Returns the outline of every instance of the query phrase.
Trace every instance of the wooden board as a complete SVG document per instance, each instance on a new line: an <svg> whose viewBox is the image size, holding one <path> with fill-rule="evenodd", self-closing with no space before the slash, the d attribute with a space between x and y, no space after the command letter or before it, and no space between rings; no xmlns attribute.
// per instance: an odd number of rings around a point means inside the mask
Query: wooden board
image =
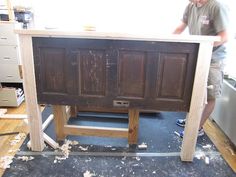
<svg viewBox="0 0 236 177"><path fill-rule="evenodd" d="M27 135L29 133L29 129L28 126L23 119L1 119L0 122L0 133L10 132L14 132L18 131L19 132L23 135L23 134ZM14 145L10 145L9 141L13 140L16 135L10 135L8 136L1 136L0 139L0 157L7 156L14 156L16 152L20 147L25 139L26 138L22 138L20 142ZM9 108L8 107L7 112L10 116L10 114L18 115L16 114L26 114L26 106L24 101L18 108ZM5 170L4 169L0 169L0 176L2 176ZM44 107L41 107L41 112L43 111Z"/></svg>
<svg viewBox="0 0 236 177"><path fill-rule="evenodd" d="M220 128L219 128L217 124L211 120L208 119L206 123L204 125L204 131L205 131L207 135L211 140L219 151L228 164L236 174L236 147L231 143L229 139Z"/></svg>

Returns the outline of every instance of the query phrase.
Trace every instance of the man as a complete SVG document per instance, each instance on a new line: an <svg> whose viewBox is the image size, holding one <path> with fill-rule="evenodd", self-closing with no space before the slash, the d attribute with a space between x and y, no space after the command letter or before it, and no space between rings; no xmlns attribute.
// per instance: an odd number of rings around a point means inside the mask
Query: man
<svg viewBox="0 0 236 177"><path fill-rule="evenodd" d="M190 2L186 8L183 17L181 24L175 29L174 34L181 34L188 26L190 35L203 35L218 36L222 39L219 41L214 43L214 45L208 79L208 85L213 85L213 89L208 89L207 92L208 92L207 97L208 104L206 104L202 114L201 120L199 128L198 136L204 136L203 126L206 121L211 114L214 108L215 104L215 99L221 95L221 91L223 82L223 61L226 57L226 48L224 44L227 42L228 38L228 16L227 12L228 10L225 5L221 4L218 0L190 0ZM185 126L185 119L178 119L176 124L183 127ZM180 136L183 137L184 131L180 132Z"/></svg>

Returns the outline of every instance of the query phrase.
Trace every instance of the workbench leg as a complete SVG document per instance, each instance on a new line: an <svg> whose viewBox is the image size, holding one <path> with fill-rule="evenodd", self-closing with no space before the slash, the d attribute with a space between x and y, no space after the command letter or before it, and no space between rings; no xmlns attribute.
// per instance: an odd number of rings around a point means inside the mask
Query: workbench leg
<svg viewBox="0 0 236 177"><path fill-rule="evenodd" d="M195 75L193 87L191 100L189 112L187 116L186 123L184 131L184 135L182 144L181 153L181 160L184 161L192 161L194 156L196 143L197 141L199 127L201 119L202 113L205 103L204 104L206 90L207 88L207 81L209 70L210 64L210 60L212 52L213 43L211 42L202 42L199 47L199 50Z"/></svg>
<svg viewBox="0 0 236 177"><path fill-rule="evenodd" d="M32 39L30 35L20 35L20 44L22 62L23 72L23 83L25 98L27 115L29 122L30 133L31 147L32 151L42 151L44 148L44 142L42 126L42 118L40 106L38 103L37 99L36 88L35 76L34 67L33 54L32 43Z"/></svg>
<svg viewBox="0 0 236 177"><path fill-rule="evenodd" d="M128 116L129 116L129 120L128 141L129 144L137 144L138 136L139 120L139 110L135 109L129 109Z"/></svg>
<svg viewBox="0 0 236 177"><path fill-rule="evenodd" d="M52 106L53 110L55 126L56 138L58 140L64 140L66 138L66 134L64 132L64 125L68 124L67 123L67 119L66 106L58 105L54 105Z"/></svg>
<svg viewBox="0 0 236 177"><path fill-rule="evenodd" d="M77 106L70 106L70 113L71 117L77 117L78 109L77 111Z"/></svg>

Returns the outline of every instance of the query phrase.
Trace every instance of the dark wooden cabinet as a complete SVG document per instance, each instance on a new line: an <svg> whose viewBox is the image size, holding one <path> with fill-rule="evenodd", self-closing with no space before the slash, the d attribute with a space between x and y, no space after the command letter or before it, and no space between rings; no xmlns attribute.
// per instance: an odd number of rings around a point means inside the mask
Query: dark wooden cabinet
<svg viewBox="0 0 236 177"><path fill-rule="evenodd" d="M35 71L38 101L40 103L70 105L78 105L83 107L96 108L135 108L152 110L185 111L189 110L199 45L194 43L186 43L164 42L153 41L123 40L99 39L49 38L33 37L33 46Z"/></svg>

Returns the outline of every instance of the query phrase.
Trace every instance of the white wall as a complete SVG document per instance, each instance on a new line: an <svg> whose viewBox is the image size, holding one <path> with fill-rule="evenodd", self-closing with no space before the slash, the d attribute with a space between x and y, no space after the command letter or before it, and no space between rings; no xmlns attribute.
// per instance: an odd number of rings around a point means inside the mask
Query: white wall
<svg viewBox="0 0 236 177"><path fill-rule="evenodd" d="M83 27L87 25L95 26L97 31L101 31L135 33L149 33L156 34L165 33L170 34L181 20L184 9L190 0L13 0L13 5L32 6L34 10L35 22L35 26L44 28L46 27L55 28L53 27L75 30L83 30ZM230 40L230 46L229 55L226 68L227 73L234 75L236 78L236 40ZM235 0L221 0L229 5L231 16L231 34L236 34L236 4Z"/></svg>
<svg viewBox="0 0 236 177"><path fill-rule="evenodd" d="M36 25L41 26L47 26L64 28L79 29L86 25L90 25L95 26L97 31L128 32L141 32L168 33L172 31L181 18L185 6L188 2L188 0L125 0L69 0L65 1L51 0L42 0L40 1L34 1L33 4L35 12Z"/></svg>

